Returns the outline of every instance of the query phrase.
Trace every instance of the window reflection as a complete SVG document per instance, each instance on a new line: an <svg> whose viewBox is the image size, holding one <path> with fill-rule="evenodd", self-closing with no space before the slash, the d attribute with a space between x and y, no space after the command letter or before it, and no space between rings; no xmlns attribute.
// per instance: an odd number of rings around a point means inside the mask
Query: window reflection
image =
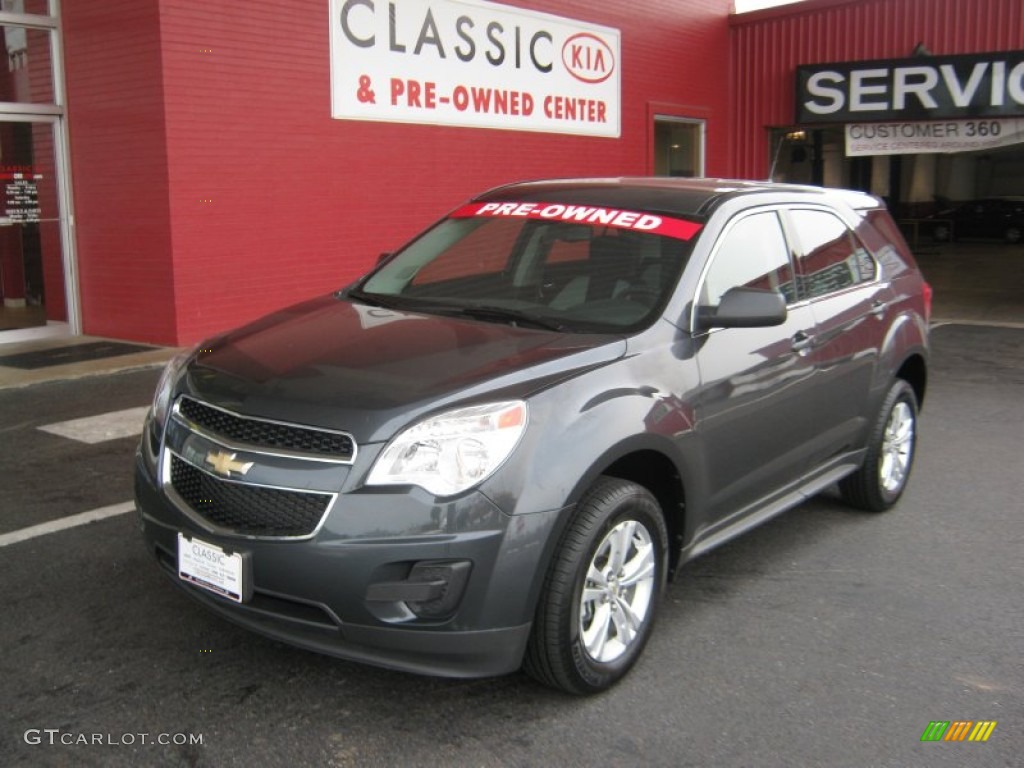
<svg viewBox="0 0 1024 768"><path fill-rule="evenodd" d="M876 271L875 261L842 220L829 212L813 210L795 210L790 213L801 244L799 259L801 278L805 298L814 298L874 279Z"/></svg>
<svg viewBox="0 0 1024 768"><path fill-rule="evenodd" d="M50 15L49 0L0 0L0 8L3 12L23 14L42 15Z"/></svg>
<svg viewBox="0 0 1024 768"><path fill-rule="evenodd" d="M0 67L0 101L30 103L54 103L54 94L51 62L50 31L5 25L0 27L0 33L4 42L5 64Z"/></svg>
<svg viewBox="0 0 1024 768"><path fill-rule="evenodd" d="M795 300L793 281L787 246L778 217L773 211L745 217L739 220L728 230L717 250L704 283L701 304L707 306L716 306L725 292L734 287L743 287L779 291L790 304Z"/></svg>

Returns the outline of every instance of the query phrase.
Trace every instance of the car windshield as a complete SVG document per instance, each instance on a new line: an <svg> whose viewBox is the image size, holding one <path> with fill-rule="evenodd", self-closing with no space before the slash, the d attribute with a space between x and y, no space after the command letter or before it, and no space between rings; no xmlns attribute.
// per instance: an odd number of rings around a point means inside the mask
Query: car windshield
<svg viewBox="0 0 1024 768"><path fill-rule="evenodd" d="M475 203L462 207L384 263L347 294L353 300L417 312L464 315L479 320L571 332L617 333L637 330L652 323L669 300L701 224L658 214L604 208L543 203Z"/></svg>

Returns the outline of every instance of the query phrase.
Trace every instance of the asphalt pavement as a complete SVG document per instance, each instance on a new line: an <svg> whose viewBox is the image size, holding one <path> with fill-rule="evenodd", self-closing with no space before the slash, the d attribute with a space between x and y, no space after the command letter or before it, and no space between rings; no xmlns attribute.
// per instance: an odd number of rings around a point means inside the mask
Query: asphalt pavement
<svg viewBox="0 0 1024 768"><path fill-rule="evenodd" d="M523 675L473 681L450 681L396 673L302 652L247 632L205 612L170 584L143 548L130 507L135 436L115 430L82 443L72 428L41 429L113 412L133 417L148 401L159 372L152 367L0 390L0 765L53 766L438 766L1019 766L1024 748L1024 558L1022 425L1024 380L1024 329L944 324L935 330L932 377L920 424L919 454L909 490L897 509L879 516L852 511L830 495L821 496L684 567L669 589L655 634L637 668L615 689L596 698L571 698L542 688ZM987 742L922 742L922 735L934 721L996 722ZM60 529L97 510L99 520Z"/></svg>

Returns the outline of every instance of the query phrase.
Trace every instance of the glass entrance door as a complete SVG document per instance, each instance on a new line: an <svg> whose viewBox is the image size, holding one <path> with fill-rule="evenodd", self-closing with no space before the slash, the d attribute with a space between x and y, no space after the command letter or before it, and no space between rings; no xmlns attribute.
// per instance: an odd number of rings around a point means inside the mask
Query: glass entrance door
<svg viewBox="0 0 1024 768"><path fill-rule="evenodd" d="M50 121L35 122L0 119L0 300L0 331L44 325L49 322L66 322L64 267L55 152L55 124Z"/></svg>
<svg viewBox="0 0 1024 768"><path fill-rule="evenodd" d="M20 339L11 329L52 326L28 332L32 337L81 332L76 284L70 186L67 182L69 163L64 111L65 102L58 0L0 0L0 55L6 54L6 62L0 66L0 344Z"/></svg>

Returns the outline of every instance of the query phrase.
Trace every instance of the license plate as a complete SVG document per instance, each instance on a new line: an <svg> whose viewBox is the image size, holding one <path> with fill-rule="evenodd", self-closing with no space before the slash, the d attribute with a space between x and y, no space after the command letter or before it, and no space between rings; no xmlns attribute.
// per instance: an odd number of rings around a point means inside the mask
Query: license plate
<svg viewBox="0 0 1024 768"><path fill-rule="evenodd" d="M221 548L195 538L190 539L179 532L178 537L178 577L187 582L234 601L241 603L249 597L246 589L252 589L246 578L246 557L239 553L227 553Z"/></svg>

